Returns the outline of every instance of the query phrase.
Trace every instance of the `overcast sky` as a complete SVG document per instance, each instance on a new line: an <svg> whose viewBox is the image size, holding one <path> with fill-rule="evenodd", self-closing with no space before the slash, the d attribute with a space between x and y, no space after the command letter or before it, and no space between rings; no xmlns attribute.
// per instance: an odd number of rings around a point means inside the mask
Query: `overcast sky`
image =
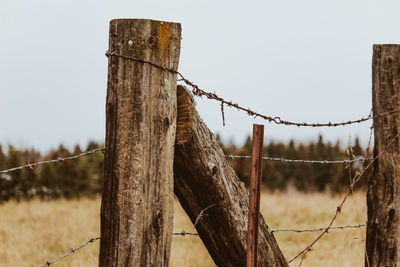
<svg viewBox="0 0 400 267"><path fill-rule="evenodd" d="M371 108L371 69L372 47L373 43L400 43L399 24L400 1L348 1L312 1L308 0L296 1L141 1L13 0L2 0L0 12L0 144L13 144L20 148L34 147L43 151L56 147L60 143L71 146L77 143L84 145L91 139L103 142L105 130L105 110L107 59L104 54L108 47L108 29L110 20L116 18L145 18L182 23L182 43L179 71L202 88L266 115L279 116L284 120L317 122L352 120L368 115ZM223 128L219 103L208 100L196 98L198 109L206 124L226 140L232 139L240 144L251 131L253 122L265 124L265 139L284 141L293 138L300 141L315 140L319 134L333 142L340 139L345 145L350 137L359 136L365 145L368 138L371 122L339 128L302 128L275 125L261 120L253 120L244 113L226 108L226 126Z"/></svg>

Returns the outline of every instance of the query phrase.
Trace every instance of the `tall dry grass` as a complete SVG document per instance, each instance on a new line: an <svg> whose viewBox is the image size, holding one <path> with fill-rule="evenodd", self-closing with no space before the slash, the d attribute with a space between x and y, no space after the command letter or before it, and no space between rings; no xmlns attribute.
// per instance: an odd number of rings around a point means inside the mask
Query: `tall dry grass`
<svg viewBox="0 0 400 267"><path fill-rule="evenodd" d="M63 200L44 202L37 200L26 202L10 202L0 205L0 266L38 266L65 253L67 250L80 244L91 238L99 236L99 218L100 198L95 199ZM328 224L340 200L340 196L331 196L327 194L303 194L298 192L278 193L271 194L263 192L262 197L262 212L271 229L292 228L308 228L324 226ZM361 236L362 231L357 230L342 230L332 231L323 238L306 257L302 266L363 266L364 243ZM215 266L198 237L192 236L187 237L175 236L172 244L171 267L192 266ZM366 221L366 209L364 194L359 193L347 201L341 214L337 220L336 225L348 225L362 223ZM274 234L286 257L290 259L316 237L319 233L289 233L283 232ZM72 255L58 262L53 266L97 266L99 242L95 242L76 252ZM175 202L174 232L179 232L183 230L190 232L194 231L193 226L177 202ZM290 265L298 266L298 262Z"/></svg>

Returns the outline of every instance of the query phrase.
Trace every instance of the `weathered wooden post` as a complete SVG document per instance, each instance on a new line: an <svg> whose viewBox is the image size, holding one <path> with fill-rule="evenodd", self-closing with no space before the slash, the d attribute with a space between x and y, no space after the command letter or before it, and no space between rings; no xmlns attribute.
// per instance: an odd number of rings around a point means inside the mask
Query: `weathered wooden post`
<svg viewBox="0 0 400 267"><path fill-rule="evenodd" d="M365 266L371 267L374 266L400 266L400 142L398 138L391 146L384 150L385 146L400 132L400 124L399 113L393 113L383 117L378 117L374 119L374 132L375 136L374 157L380 152L380 157L374 162L374 172L369 181L367 196L368 214L366 247L366 259ZM400 108L400 45L374 45L373 66L373 114L380 114Z"/></svg>
<svg viewBox="0 0 400 267"><path fill-rule="evenodd" d="M248 231L247 246L247 267L257 267L257 259L258 237L259 226L260 210L260 190L262 175L262 163L264 131L264 126L262 125L253 124L252 156L251 172L250 193L249 216Z"/></svg>
<svg viewBox="0 0 400 267"><path fill-rule="evenodd" d="M181 31L181 24L140 19L118 19L110 21L108 79L106 110L106 143L104 188L101 209L101 236L99 266L109 267L114 266L168 266L172 236L173 200L173 164L176 122L176 71L178 67L180 49Z"/></svg>
<svg viewBox="0 0 400 267"><path fill-rule="evenodd" d="M178 112L174 166L174 190L182 206L195 226L199 235L217 266L226 267L246 267L249 202L249 194L243 183L237 177L226 158L215 137L204 123L195 109L191 93L184 87L178 85ZM282 253L272 233L270 233L264 219L260 215L259 226L258 251L258 266L288 266L287 262Z"/></svg>

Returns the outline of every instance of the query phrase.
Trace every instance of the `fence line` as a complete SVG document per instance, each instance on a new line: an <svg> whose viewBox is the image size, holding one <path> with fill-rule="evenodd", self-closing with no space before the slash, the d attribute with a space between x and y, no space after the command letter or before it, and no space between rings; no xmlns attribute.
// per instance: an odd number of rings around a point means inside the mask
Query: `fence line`
<svg viewBox="0 0 400 267"><path fill-rule="evenodd" d="M4 174L13 171L20 170L26 168L30 168L32 169L33 167L41 165L54 163L62 161L75 159L86 155L90 155L96 152L100 151L104 152L105 150L105 148L98 148L88 151L75 155L68 157L62 158L64 157L59 157L55 159L52 160L42 161L34 163L29 163L25 165L9 169L3 170L0 171L0 174Z"/></svg>
<svg viewBox="0 0 400 267"><path fill-rule="evenodd" d="M94 242L100 239L100 237L95 237L97 238L91 238L84 243L74 248L71 248L68 252L61 256L53 260L48 261L44 264L39 267L42 267L49 266L66 257L73 253L74 253L78 250L88 245L89 244Z"/></svg>
<svg viewBox="0 0 400 267"><path fill-rule="evenodd" d="M142 60L132 57L121 55L114 52L106 51L106 57L115 56L130 60L150 65L176 74L180 77L179 81L182 81L192 88L193 94L199 97L205 96L207 98L220 102L223 123L225 126L224 105L243 111L254 118L258 117L273 123L280 125L304 127L334 127L350 125L363 122L396 113L400 111L400 109L398 109L383 113L374 115L371 113L367 116L359 119L340 122L312 123L287 121L282 119L278 116L268 116L254 111L249 108L245 108L236 103L224 99L216 94L202 90L199 86L187 79L178 71L164 67L151 62ZM287 263L290 263L301 256L301 263L306 255L317 242L330 230L338 230L351 229L365 227L366 223L362 224L342 226L332 226L348 197L353 191L355 185L368 168L372 166L373 162L379 158L382 152L386 150L399 136L398 134L373 158L367 158L371 141L372 130L368 147L363 158L347 160L313 160L289 159L274 157L263 157L263 159L268 160L295 163L337 164L350 163L361 161L361 166L360 170L353 178L342 200L336 209L336 212L327 227L323 227L312 229L271 229L270 233L281 232L294 232L298 233L311 232L318 232L323 231L314 241ZM100 151L104 152L105 148L97 148L92 150L68 157L58 157L57 159L42 161L34 163L29 163L25 165L0 171L0 174L5 174L10 172L27 168L31 168L41 165L55 163L67 160L71 160ZM82 244L76 247L71 249L63 255L55 259L48 261L39 267L49 266L76 252L78 250L100 239L100 237L91 238ZM183 231L180 233L173 233L173 235L180 236L198 236L198 234ZM226 155L227 158L235 159L246 158L251 158L251 156L242 155ZM200 211L199 218L201 218L202 212L212 206ZM371 161L364 167L364 164L367 160ZM196 220L195 226L198 221Z"/></svg>
<svg viewBox="0 0 400 267"><path fill-rule="evenodd" d="M332 227L333 222L341 208L348 194L352 190L348 189L344 199L337 209L337 211L333 219L328 227L322 227L314 229L271 229L270 233L283 232L295 232L299 233L310 232L317 232L324 231L313 243L291 260L289 262L291 262L301 255L305 256L311 249L312 246L326 233L330 230L339 230L364 227L366 224L353 225ZM100 151L104 152L106 148L97 148L95 149L65 158L59 157L56 159L38 162L0 171L0 174L22 169L25 168L32 168L39 165L55 163L61 161L74 159ZM268 160L288 162L299 163L320 163L324 164L333 163L331 164L340 163L350 163L358 161L362 161L362 165L367 160L366 156L368 152L372 134L372 128L369 144L364 158L359 159L335 161L319 160L301 160L267 157L262 158ZM53 260L47 261L46 264L39 266L41 267L48 266L70 255L80 249L100 239L100 237L95 238L91 238L80 246L73 248L63 255ZM362 175L380 155L379 155L372 159L371 162L357 174L349 188L352 188ZM172 233L176 236L198 236L198 234L183 231L178 233ZM237 159L238 158L251 158L251 156L242 155L226 155L227 158ZM385 148L386 149L398 136L394 137Z"/></svg>
<svg viewBox="0 0 400 267"><path fill-rule="evenodd" d="M215 100L221 103L221 110L223 122L225 126L224 105L246 112L250 116L256 118L258 117L273 123L280 125L292 126L305 127L333 127L344 126L364 122L376 118L400 112L400 109L398 109L383 113L374 115L372 115L372 109L368 116L359 119L340 122L315 123L297 122L287 121L282 119L278 116L274 116L264 115L260 113L252 111L251 109L242 107L238 104L231 101L228 101L214 93L208 92L203 90L199 88L200 87L184 77L179 71L158 65L152 62L144 60L129 56L119 54L113 51L106 51L105 55L109 57L113 56L122 58L145 64L148 64L152 66L178 75L181 78L177 81L182 81L186 84L192 88L192 93L199 97L205 96L209 99Z"/></svg>
<svg viewBox="0 0 400 267"><path fill-rule="evenodd" d="M281 125L304 127L331 127L344 126L364 122L376 118L396 113L400 111L400 109L374 115L371 113L367 116L356 120L352 120L341 122L313 123L299 122L293 122L284 120L277 116L275 117L261 114L220 97L214 93L203 91L199 86L188 80L179 72L171 69L160 66L148 61L141 60L136 58L130 57L107 51L105 56L115 56L147 64L168 71L175 73L180 77L180 81L182 81L192 88L193 94L199 97L205 96L209 99L215 100L221 103L221 111L224 125L225 124L224 111L224 105L243 111L254 118L258 117L276 124ZM314 229L271 229L270 232L295 232L299 233L323 231L314 241L289 261L289 263L301 256L303 261L305 256L318 241L330 230L342 230L352 228L360 228L365 226L365 224L342 226L332 226L338 215L341 211L344 204L348 196L353 190L354 186L365 172L380 155L382 150L378 155L371 159L367 157L371 140L372 130L371 133L368 148L363 158L347 160L312 160L290 159L271 157L264 157L263 159L267 160L297 163L337 164L342 163L351 163L361 161L361 170L352 178L352 182L349 186L343 199L337 207L336 211L328 226ZM100 151L104 152L105 148L98 148L65 158L59 157L56 159L37 162L5 170L1 170L0 175L25 168L32 168L36 166L74 159ZM63 255L40 266L41 267L48 266L72 254L78 250L100 239L100 237L90 239L78 247L73 248ZM188 233L183 231L180 233L173 233L173 235L186 236L197 236L197 233ZM236 159L239 158L251 158L251 156L243 156L227 155L228 158ZM399 135L397 135L385 146L384 151L390 146ZM364 164L367 160L371 161L363 168Z"/></svg>

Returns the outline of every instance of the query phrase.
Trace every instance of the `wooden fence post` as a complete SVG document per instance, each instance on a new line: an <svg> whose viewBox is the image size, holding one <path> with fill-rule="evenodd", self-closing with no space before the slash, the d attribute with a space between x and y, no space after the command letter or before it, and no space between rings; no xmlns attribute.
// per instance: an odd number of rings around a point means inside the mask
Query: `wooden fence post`
<svg viewBox="0 0 400 267"><path fill-rule="evenodd" d="M177 71L180 51L181 29L180 24L141 19L119 19L110 21L108 77L106 108L106 142L104 188L101 206L101 236L99 266L109 267L118 266L168 266L172 236L173 200L173 163L176 123L176 87L177 77L175 72L166 70L166 68ZM154 66L151 63L161 66L165 69Z"/></svg>
<svg viewBox="0 0 400 267"><path fill-rule="evenodd" d="M249 194L243 183L239 180L226 158L215 137L205 124L195 109L191 93L185 87L178 85L178 111L174 167L174 190L183 208L188 215L217 266L226 267L246 267L247 241L249 204ZM287 262L276 241L273 234L269 232L268 227L261 215L260 217L258 248L258 266L288 266Z"/></svg>
<svg viewBox="0 0 400 267"><path fill-rule="evenodd" d="M264 125L253 124L252 156L251 170L250 193L249 216L248 230L247 249L247 267L257 267L257 249L259 224L260 212L260 190L262 175L262 163L264 131Z"/></svg>
<svg viewBox="0 0 400 267"><path fill-rule="evenodd" d="M400 143L398 139L388 148L384 150L389 141L395 137L400 131L400 126L399 113L395 113L382 117L374 118L374 132L375 136L374 151L374 157L380 152L380 157L374 162L374 172L369 181L367 196L368 214L366 247L366 259L365 266L400 266ZM395 110L400 108L400 45L374 45L373 49L374 53L373 58L373 113L378 114Z"/></svg>

